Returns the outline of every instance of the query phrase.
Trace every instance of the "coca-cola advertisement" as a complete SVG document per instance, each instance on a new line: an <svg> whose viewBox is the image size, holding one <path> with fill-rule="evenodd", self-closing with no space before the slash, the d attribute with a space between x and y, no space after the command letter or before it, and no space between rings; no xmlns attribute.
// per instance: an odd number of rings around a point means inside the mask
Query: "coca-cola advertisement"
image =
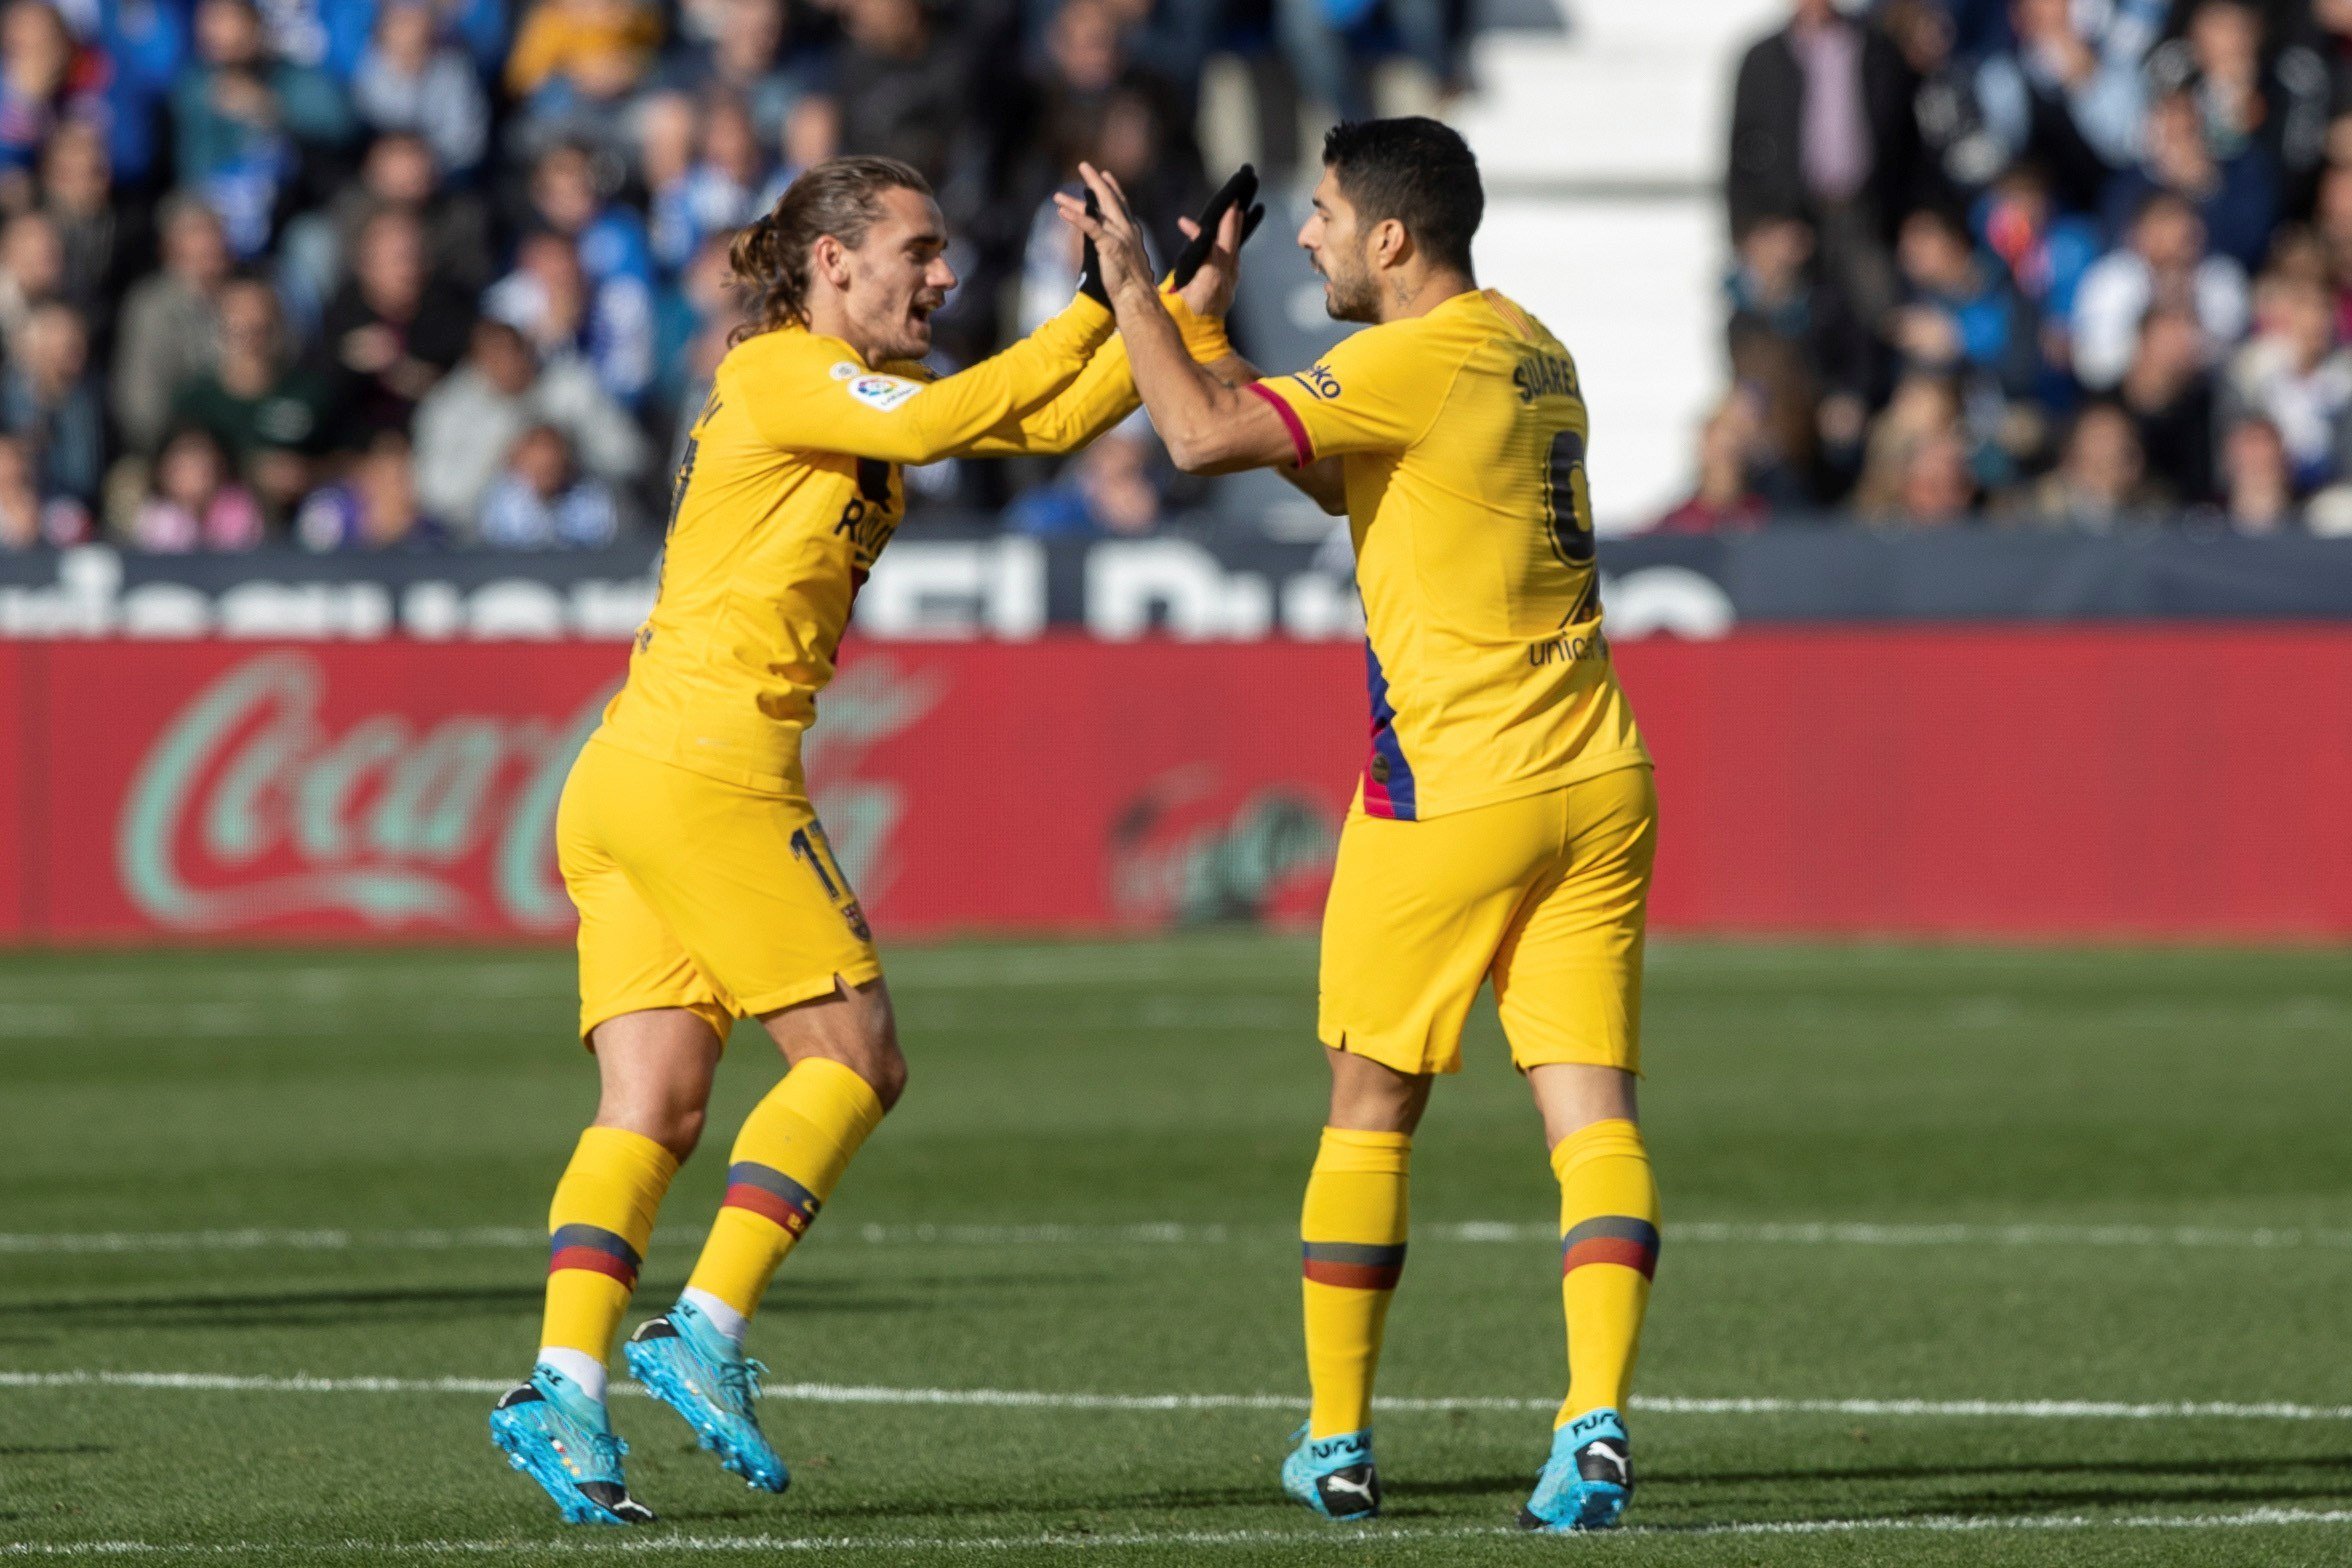
<svg viewBox="0 0 2352 1568"><path fill-rule="evenodd" d="M9 924L37 937L567 937L573 915L553 862L552 821L565 774L623 675L626 650L607 643L446 645L398 640L360 644L0 643L0 679L34 722L0 778L0 808L25 834L21 888L0 888ZM1317 672L1288 697L1257 682L1263 649L1098 645L1077 640L1035 646L852 647L803 752L814 798L844 867L886 931L923 932L987 925L1152 927L1194 920L1314 916L1358 758L1360 652L1323 648L1308 655Z"/></svg>
<svg viewBox="0 0 2352 1568"><path fill-rule="evenodd" d="M1664 822L1652 921L1662 931L2335 937L2352 932L2352 716L2313 695L2352 688L2352 639L2337 630L2009 629L1750 631L1715 640L1640 639L1615 655L1658 764ZM0 641L0 702L13 738L0 764L0 934L38 940L567 939L573 916L552 860L552 816L567 768L623 674L626 650L609 642L430 642L394 637L362 642ZM1363 653L1340 642L1103 641L1059 634L1031 642L853 643L805 750L811 793L883 939L985 929L1086 931L1221 921L1313 922L1364 749Z"/></svg>

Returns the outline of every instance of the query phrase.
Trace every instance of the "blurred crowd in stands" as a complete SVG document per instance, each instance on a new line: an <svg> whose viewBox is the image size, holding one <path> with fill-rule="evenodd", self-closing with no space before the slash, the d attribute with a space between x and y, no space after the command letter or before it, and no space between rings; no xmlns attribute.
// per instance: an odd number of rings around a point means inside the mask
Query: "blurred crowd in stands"
<svg viewBox="0 0 2352 1568"><path fill-rule="evenodd" d="M1911 528L1970 522L2094 530L2185 519L2246 533L2352 531L2352 0L1795 0L1786 24L1748 49L1736 75L1726 194L1734 257L1725 286L1732 389L1705 425L1696 494L1659 523L1669 531L1750 527L1771 515L1836 510Z"/></svg>
<svg viewBox="0 0 2352 1568"><path fill-rule="evenodd" d="M1266 121L1295 120L1298 97L1365 115L1374 54L1401 55L1445 89L1457 81L1467 4L1451 0L0 0L0 549L104 540L147 551L235 550L281 540L323 551L455 546L525 549L594 546L655 525L673 455L738 317L726 286L727 240L801 169L838 151L891 153L926 171L959 238L951 258L964 281L936 326L944 366L982 356L1069 299L1077 257L1047 198L1084 157L1117 172L1165 246L1205 192L1195 119L1211 54L1248 61L1254 91L1292 94ZM1033 465L955 464L916 477L924 493L1010 509L1014 525L1049 533L1140 532L1160 514L1168 478L1144 427L1105 440L1058 475Z"/></svg>

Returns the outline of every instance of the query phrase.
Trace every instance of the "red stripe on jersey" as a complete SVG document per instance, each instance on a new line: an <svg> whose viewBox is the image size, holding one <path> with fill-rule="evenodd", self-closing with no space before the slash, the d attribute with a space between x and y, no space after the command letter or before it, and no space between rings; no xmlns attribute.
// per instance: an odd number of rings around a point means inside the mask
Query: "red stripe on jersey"
<svg viewBox="0 0 2352 1568"><path fill-rule="evenodd" d="M1292 441L1296 455L1296 466L1303 468L1315 461L1312 443L1304 426L1298 415L1285 399L1257 381L1246 385L1245 390L1258 396L1276 411Z"/></svg>

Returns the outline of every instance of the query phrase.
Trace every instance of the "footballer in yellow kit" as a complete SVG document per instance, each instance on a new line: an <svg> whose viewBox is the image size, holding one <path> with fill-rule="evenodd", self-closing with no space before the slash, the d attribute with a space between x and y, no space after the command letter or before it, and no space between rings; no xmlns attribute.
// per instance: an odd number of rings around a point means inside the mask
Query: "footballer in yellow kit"
<svg viewBox="0 0 2352 1568"><path fill-rule="evenodd" d="M557 813L558 862L579 915L580 1031L599 1067L600 1105L555 1190L541 1347L531 1376L501 1397L489 1418L494 1442L578 1524L629 1524L653 1517L628 1491L604 1401L608 1362L664 1192L699 1138L718 1056L736 1018L758 1017L789 1066L734 1139L721 1206L681 1298L626 1342L628 1369L723 1465L759 1490L784 1492L790 1476L756 1421L757 1371L742 1342L768 1282L904 1085L905 1065L867 918L810 804L800 758L856 595L903 516L902 463L1075 449L1135 410L1138 398L1090 250L1079 297L1020 344L945 379L918 362L930 345L930 317L955 283L939 211L919 173L888 158L841 158L808 170L734 243L733 272L752 293L752 318L720 365L677 472L657 604L636 638L627 680L573 767ZM1169 300L1190 351L1213 363L1227 357L1221 323L1256 180L1246 168L1212 202L1172 272Z"/></svg>
<svg viewBox="0 0 2352 1568"><path fill-rule="evenodd" d="M1274 465L1350 523L1367 626L1370 735L1362 776L1343 830L1323 927L1318 1031L1333 1073L1332 1102L1302 1209L1302 1291L1312 1408L1281 1476L1286 1491L1321 1516L1359 1520L1380 1510L1370 1405L1385 1316L1406 1259L1409 1148L1435 1076L1458 1068L1460 1032L1479 989L1491 979L1512 1057L1532 1088L1561 1190L1562 1288L1570 1374L1549 1457L1518 1522L1538 1531L1600 1530L1617 1524L1634 1485L1623 1411L1658 1247L1657 1193L1635 1114L1641 960L1657 817L1650 765L1603 634L1586 472L1588 414L1572 357L1525 309L1474 280L1469 247L1484 206L1475 160L1456 132L1425 118L1336 126L1300 242L1324 277L1331 315L1366 325L1306 371L1230 386L1191 365L1180 326L1157 301L1116 181L1084 168L1100 214L1063 199L1063 216L1096 241L1142 399L1179 465L1197 473Z"/></svg>

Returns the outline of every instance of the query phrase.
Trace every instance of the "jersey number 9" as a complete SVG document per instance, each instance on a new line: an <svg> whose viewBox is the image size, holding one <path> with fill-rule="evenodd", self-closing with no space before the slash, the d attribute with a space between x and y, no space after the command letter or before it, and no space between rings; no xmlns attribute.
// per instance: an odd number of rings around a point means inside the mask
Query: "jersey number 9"
<svg viewBox="0 0 2352 1568"><path fill-rule="evenodd" d="M1571 429L1557 433L1548 446L1543 481L1546 526L1554 549L1564 563L1574 567L1589 566L1596 555L1585 461L1585 436Z"/></svg>

